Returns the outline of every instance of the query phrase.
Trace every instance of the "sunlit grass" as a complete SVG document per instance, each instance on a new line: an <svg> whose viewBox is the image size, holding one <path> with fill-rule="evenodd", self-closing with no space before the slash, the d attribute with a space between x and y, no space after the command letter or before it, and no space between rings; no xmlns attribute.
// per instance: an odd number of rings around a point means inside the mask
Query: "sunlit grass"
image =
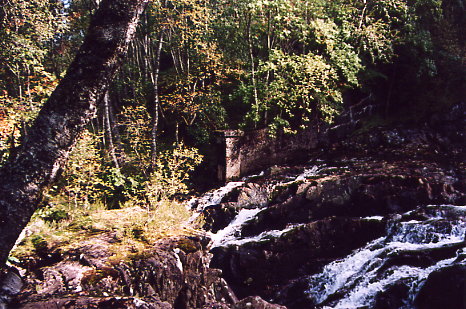
<svg viewBox="0 0 466 309"><path fill-rule="evenodd" d="M36 213L25 231L25 236L12 252L11 257L19 260L39 254L42 249L50 250L56 248L65 251L78 248L99 235L111 235L115 241L109 246L109 250L122 258L128 255L145 250L161 239L186 235L193 232L193 227L188 227L187 222L192 213L183 205L179 202L171 200L164 200L159 202L151 209L133 205L135 203L128 202L120 209L108 210L101 204L96 204L83 208L60 205L56 206L52 209L41 210ZM54 220L54 215L59 218Z"/></svg>

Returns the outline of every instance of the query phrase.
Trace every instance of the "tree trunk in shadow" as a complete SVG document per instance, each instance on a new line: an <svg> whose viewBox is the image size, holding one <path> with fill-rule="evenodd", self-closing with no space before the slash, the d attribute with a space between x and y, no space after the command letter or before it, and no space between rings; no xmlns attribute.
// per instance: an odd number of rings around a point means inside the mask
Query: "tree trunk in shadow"
<svg viewBox="0 0 466 309"><path fill-rule="evenodd" d="M23 142L16 151L16 155L0 170L0 264L4 263L17 238L41 202L43 191L54 181L58 171L64 164L77 139L91 118L95 116L97 105L120 65L129 43L134 35L140 15L147 4L148 0L102 0L92 20L83 44L75 59L69 68L66 75L44 106L29 131Z"/></svg>
<svg viewBox="0 0 466 309"><path fill-rule="evenodd" d="M107 137L109 153L111 157L116 169L120 168L118 159L116 155L114 140L113 135L113 127L111 123L109 94L107 90L104 96L103 100L104 108L104 121L103 126L105 129Z"/></svg>

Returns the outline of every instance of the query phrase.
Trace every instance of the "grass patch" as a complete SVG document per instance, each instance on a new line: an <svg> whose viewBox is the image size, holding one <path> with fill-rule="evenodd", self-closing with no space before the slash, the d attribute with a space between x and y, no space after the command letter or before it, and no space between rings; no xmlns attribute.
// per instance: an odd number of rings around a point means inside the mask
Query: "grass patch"
<svg viewBox="0 0 466 309"><path fill-rule="evenodd" d="M164 200L157 203L153 209L148 209L136 206L128 202L120 209L108 210L101 204L96 204L86 208L73 207L66 205L59 205L38 210L23 233L26 234L11 253L12 260L20 260L28 257L40 255L55 248L66 251L78 248L86 241L97 235L109 233L115 236L116 241L109 245L109 250L119 258L123 258L129 255L142 252L160 239L185 235L192 233L192 227L187 227L186 222L192 214L186 207L177 201Z"/></svg>

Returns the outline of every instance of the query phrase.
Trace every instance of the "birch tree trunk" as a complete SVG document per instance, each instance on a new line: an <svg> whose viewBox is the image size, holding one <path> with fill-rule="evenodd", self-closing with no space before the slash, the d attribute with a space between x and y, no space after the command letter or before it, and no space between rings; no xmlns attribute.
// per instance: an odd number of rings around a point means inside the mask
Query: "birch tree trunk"
<svg viewBox="0 0 466 309"><path fill-rule="evenodd" d="M42 109L23 142L15 152L16 154L0 171L0 265L4 263L17 238L41 202L43 191L54 181L58 171L64 164L79 135L96 112L96 105L100 100L120 65L131 39L133 38L140 15L147 4L148 0L102 0L92 20L86 37L82 46L66 75Z"/></svg>
<svg viewBox="0 0 466 309"><path fill-rule="evenodd" d="M163 39L164 35L162 30L159 35L159 36L154 63L154 67L151 71L151 81L153 85L153 89L154 95L151 110L152 108L151 137L151 168L153 171L156 167L157 155L157 136L158 130L160 101L159 96L159 86L158 88L160 69L161 54L163 43Z"/></svg>
<svg viewBox="0 0 466 309"><path fill-rule="evenodd" d="M252 35L251 30L252 32L252 13L249 13L247 20L247 24L246 33L249 51L249 55L251 63L251 77L253 88L254 103L254 107L256 114L256 118L259 119L259 101L257 88L256 73L255 66L254 51L253 46ZM255 127L257 127L257 121L259 120L254 120Z"/></svg>

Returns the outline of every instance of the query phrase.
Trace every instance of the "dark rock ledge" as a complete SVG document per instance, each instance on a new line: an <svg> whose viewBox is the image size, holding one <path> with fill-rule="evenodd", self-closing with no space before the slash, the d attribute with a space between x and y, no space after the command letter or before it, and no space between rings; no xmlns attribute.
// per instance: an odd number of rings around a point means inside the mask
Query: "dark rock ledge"
<svg viewBox="0 0 466 309"><path fill-rule="evenodd" d="M10 304L9 308L208 308L248 308L248 302L258 304L256 308L281 308L280 306L270 304L257 297L244 300L240 302L222 277L220 270L209 267L211 255L206 249L208 239L196 236L164 240L152 248L125 261L112 261L112 254L108 252L102 244L112 239L112 235L98 235L95 239L87 241L87 245L69 252L54 252L54 261L43 261L31 260L23 267L30 268L20 295ZM36 265L47 265L36 269Z"/></svg>

